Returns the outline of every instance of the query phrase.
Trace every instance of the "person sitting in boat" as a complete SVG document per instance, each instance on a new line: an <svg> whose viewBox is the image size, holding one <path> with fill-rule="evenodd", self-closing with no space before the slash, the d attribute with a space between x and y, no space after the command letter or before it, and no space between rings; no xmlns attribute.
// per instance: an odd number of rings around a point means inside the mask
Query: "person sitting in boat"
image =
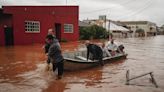
<svg viewBox="0 0 164 92"><path fill-rule="evenodd" d="M111 55L106 46L105 47L105 43L102 43L103 56L104 57L110 57Z"/></svg>
<svg viewBox="0 0 164 92"><path fill-rule="evenodd" d="M110 57L111 55L106 46L105 47L105 43L96 43L97 46L98 44L99 48L100 46L103 52L103 57Z"/></svg>
<svg viewBox="0 0 164 92"><path fill-rule="evenodd" d="M119 45L117 49L117 53L124 53L124 47L121 43L121 45Z"/></svg>
<svg viewBox="0 0 164 92"><path fill-rule="evenodd" d="M89 43L91 42L87 40L85 43L85 44L87 48L87 59L88 61L89 57L91 57L92 54L92 60L99 60L99 62L103 67L104 63L102 59L103 57L103 52L100 46L99 46L95 44Z"/></svg>
<svg viewBox="0 0 164 92"><path fill-rule="evenodd" d="M117 46L114 42L114 40L113 38L109 44L107 44L107 48L108 50L111 54L113 57L115 55L118 47Z"/></svg>

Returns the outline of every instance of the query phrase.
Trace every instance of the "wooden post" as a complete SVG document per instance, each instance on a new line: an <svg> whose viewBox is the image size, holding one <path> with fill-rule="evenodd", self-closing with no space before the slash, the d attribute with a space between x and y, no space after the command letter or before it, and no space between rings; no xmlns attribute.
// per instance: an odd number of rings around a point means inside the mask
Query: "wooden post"
<svg viewBox="0 0 164 92"><path fill-rule="evenodd" d="M129 70L127 70L126 75L126 85L129 85Z"/></svg>
<svg viewBox="0 0 164 92"><path fill-rule="evenodd" d="M129 81L135 79L142 77L151 73L153 72L148 72L150 73L147 73L134 77L130 79L129 80Z"/></svg>
<svg viewBox="0 0 164 92"><path fill-rule="evenodd" d="M129 85L129 81L132 80L145 76L149 74L150 74L151 79L153 84L154 84L157 89L158 87L158 86L156 82L152 73L154 72L152 72L146 73L132 78L129 78L129 70L127 70L126 75L126 85Z"/></svg>
<svg viewBox="0 0 164 92"><path fill-rule="evenodd" d="M152 81L153 85L154 84L157 89L158 87L158 86L156 82L152 73L150 73L150 74Z"/></svg>

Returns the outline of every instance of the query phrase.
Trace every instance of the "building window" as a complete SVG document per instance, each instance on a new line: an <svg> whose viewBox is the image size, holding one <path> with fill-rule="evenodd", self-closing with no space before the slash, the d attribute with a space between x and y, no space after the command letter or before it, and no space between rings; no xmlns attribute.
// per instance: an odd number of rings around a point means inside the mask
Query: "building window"
<svg viewBox="0 0 164 92"><path fill-rule="evenodd" d="M64 24L64 33L73 33L73 24Z"/></svg>
<svg viewBox="0 0 164 92"><path fill-rule="evenodd" d="M25 21L25 32L30 33L40 33L40 22L38 21Z"/></svg>

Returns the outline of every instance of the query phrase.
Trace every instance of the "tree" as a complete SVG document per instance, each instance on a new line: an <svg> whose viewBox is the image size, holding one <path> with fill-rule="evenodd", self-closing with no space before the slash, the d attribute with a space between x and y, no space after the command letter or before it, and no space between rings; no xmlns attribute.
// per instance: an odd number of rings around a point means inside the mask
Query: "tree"
<svg viewBox="0 0 164 92"><path fill-rule="evenodd" d="M142 36L146 35L145 34L145 33L144 29L140 29L142 28L138 29L137 28L136 33L140 34L139 35L139 37Z"/></svg>
<svg viewBox="0 0 164 92"><path fill-rule="evenodd" d="M91 25L93 26L85 27L80 27L80 39L84 39L84 40L92 38L95 39L100 39L107 38L108 34L106 30L105 29L105 28L95 25Z"/></svg>

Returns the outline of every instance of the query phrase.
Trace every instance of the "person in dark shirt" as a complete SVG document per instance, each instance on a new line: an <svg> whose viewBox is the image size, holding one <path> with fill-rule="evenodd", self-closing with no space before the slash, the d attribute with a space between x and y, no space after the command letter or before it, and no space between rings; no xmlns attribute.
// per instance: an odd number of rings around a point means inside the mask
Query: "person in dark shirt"
<svg viewBox="0 0 164 92"><path fill-rule="evenodd" d="M45 54L47 54L49 49L50 45L47 41L48 41L47 38L50 34L51 35L55 38L56 38L53 30L51 29L49 29L48 32L47 36L46 36L44 48L45 52ZM47 62L47 64L50 64L50 59L48 57Z"/></svg>
<svg viewBox="0 0 164 92"><path fill-rule="evenodd" d="M61 48L59 43L57 39L55 39L52 35L48 35L50 36L47 36L47 40L49 41L47 41L50 45L48 52L48 57L50 60L53 66L53 69L54 73L57 67L58 69L58 75L57 79L61 79L63 74L64 66L64 59L61 52Z"/></svg>
<svg viewBox="0 0 164 92"><path fill-rule="evenodd" d="M125 53L124 50L124 46L123 45L119 45L117 49L117 53L123 53L121 54Z"/></svg>
<svg viewBox="0 0 164 92"><path fill-rule="evenodd" d="M50 35L54 36L52 37L55 38L56 38L53 30L49 29L48 32L47 36L46 36L44 50L45 48L45 53L49 53L48 52L50 45L47 41L47 37Z"/></svg>
<svg viewBox="0 0 164 92"><path fill-rule="evenodd" d="M47 37L51 35L52 34L48 34L46 37L45 44L44 48L46 56L48 53L48 51L50 47L50 43L48 43L48 41ZM48 57L47 62L47 64L50 64L50 59ZM53 35L53 40L55 38Z"/></svg>
<svg viewBox="0 0 164 92"><path fill-rule="evenodd" d="M102 59L103 57L103 52L101 47L95 44L92 44L88 41L86 41L85 44L87 48L87 61L91 53L92 55L92 60L99 60L99 62L103 67L104 63Z"/></svg>

